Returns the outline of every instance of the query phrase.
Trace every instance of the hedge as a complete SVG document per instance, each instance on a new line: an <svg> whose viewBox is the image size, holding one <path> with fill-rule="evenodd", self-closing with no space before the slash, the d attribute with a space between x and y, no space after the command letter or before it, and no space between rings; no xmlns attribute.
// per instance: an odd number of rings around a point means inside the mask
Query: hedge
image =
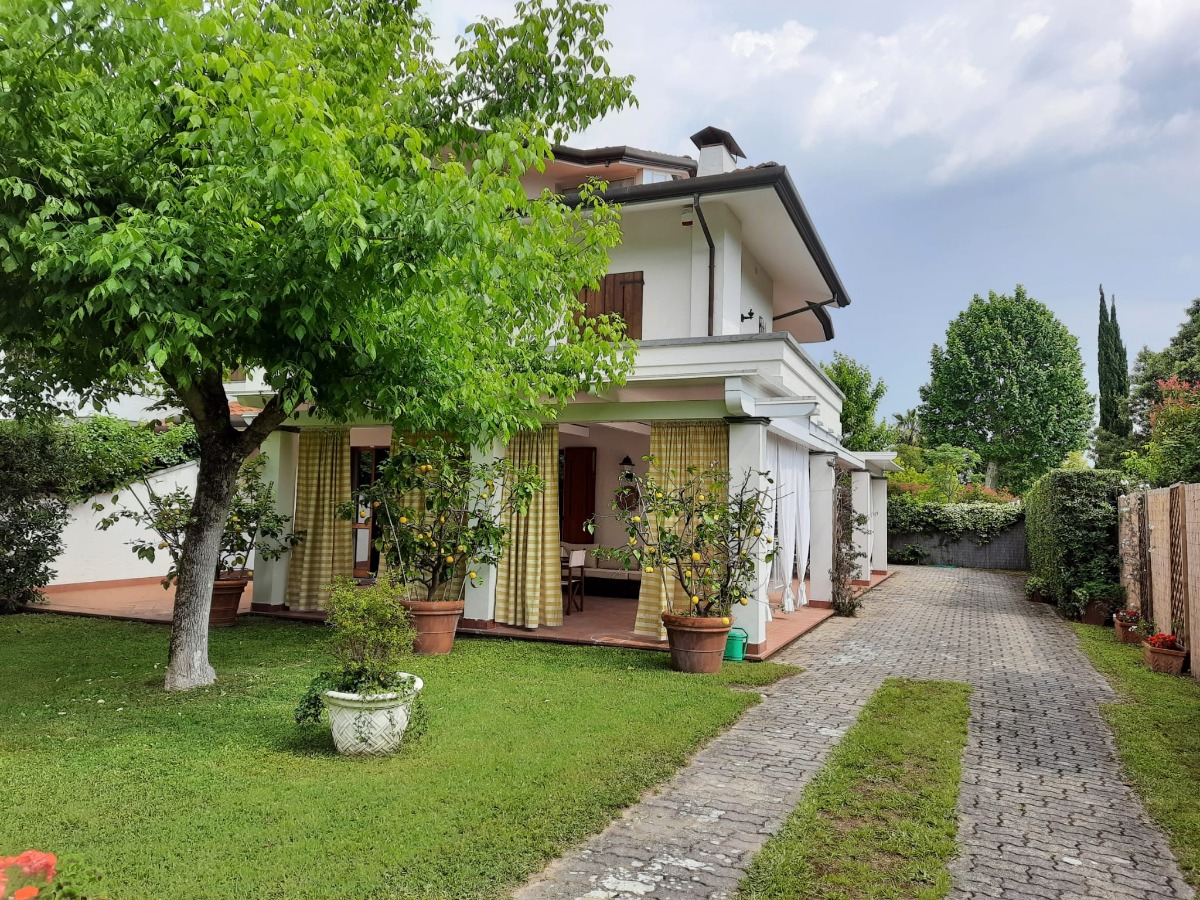
<svg viewBox="0 0 1200 900"><path fill-rule="evenodd" d="M190 423L158 431L148 424L132 424L116 419L97 417L88 419L31 423L0 420L0 613L11 612L38 598L38 589L46 586L54 574L51 564L62 551L61 533L69 517L69 502L118 489L151 472L188 461L198 455L195 429Z"/></svg>
<svg viewBox="0 0 1200 900"><path fill-rule="evenodd" d="M48 584L54 573L51 564L62 550L61 532L70 516L65 496L71 492L73 454L63 430L52 425L0 421L0 533L0 613L12 612L38 598L38 589Z"/></svg>
<svg viewBox="0 0 1200 900"><path fill-rule="evenodd" d="M1031 575L1042 581L1045 599L1054 601L1063 613L1072 617L1080 614L1083 603L1075 590L1086 585L1113 584L1119 581L1119 563L1117 501L1124 488L1122 475L1114 470L1080 470L1054 470L1036 481L1025 496L1027 546Z"/></svg>
<svg viewBox="0 0 1200 900"><path fill-rule="evenodd" d="M1024 511L1020 503L1000 504L992 502L952 503L936 503L915 501L902 494L895 494L889 497L888 510L888 534L910 534L917 533L940 534L946 541L959 540L970 533L978 544L982 546L1021 520Z"/></svg>
<svg viewBox="0 0 1200 900"><path fill-rule="evenodd" d="M74 481L72 492L75 497L84 498L121 488L149 473L180 464L199 457L199 449L194 426L189 423L167 427L159 432L151 424L127 422L109 417L97 416L92 418L68 421L58 426L63 430L73 459Z"/></svg>

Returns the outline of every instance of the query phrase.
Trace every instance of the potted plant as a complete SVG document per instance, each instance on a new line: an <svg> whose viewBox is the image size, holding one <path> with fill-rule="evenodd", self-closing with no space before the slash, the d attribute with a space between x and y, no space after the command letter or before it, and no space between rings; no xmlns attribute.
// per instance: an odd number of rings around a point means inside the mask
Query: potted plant
<svg viewBox="0 0 1200 900"><path fill-rule="evenodd" d="M1143 636L1138 627L1141 620L1140 611L1135 609L1126 609L1113 614L1113 622L1117 640L1121 643L1139 644L1143 641Z"/></svg>
<svg viewBox="0 0 1200 900"><path fill-rule="evenodd" d="M1072 593L1074 603L1070 607L1074 617L1087 624L1100 625L1108 623L1115 612L1124 604L1126 597L1126 589L1122 584L1110 582L1088 582L1076 588Z"/></svg>
<svg viewBox="0 0 1200 900"><path fill-rule="evenodd" d="M653 457L647 457L652 470L646 476L632 476L639 502L627 508L614 502L614 513L629 535L627 547L599 549L596 554L621 559L629 567L638 566L646 577L659 577L671 601L661 617L667 632L673 669L693 673L719 672L732 622L733 606L749 604L757 586L757 561L770 562L774 553L768 525L772 521L771 492L755 485L764 473L748 472L732 490L730 473L715 466L706 469L691 467L681 474L657 471ZM681 609L675 605L675 596L685 597Z"/></svg>
<svg viewBox="0 0 1200 900"><path fill-rule="evenodd" d="M303 533L287 530L291 518L276 511L274 484L262 480L265 456L259 455L241 466L219 548L209 618L209 627L226 627L234 625L242 595L252 574L249 565L252 552L261 560L277 560L303 539ZM128 542L138 557L154 564L158 553L165 551L170 555L171 565L162 583L168 589L176 580L192 503L192 494L182 487L159 495L147 479L142 479L147 496L144 501L135 490L130 492L139 508L119 508L98 523L98 528L105 531L122 519L127 519L156 535L158 540L143 536ZM101 512L105 507L98 503L93 508ZM119 495L113 495L112 502L119 503Z"/></svg>
<svg viewBox="0 0 1200 900"><path fill-rule="evenodd" d="M544 483L533 468L518 468L506 460L473 461L467 448L436 437L414 445L398 447L379 469L375 481L342 509L342 517L353 518L369 505L381 527L377 544L384 568L395 575L405 587L404 603L413 617L417 635L414 651L420 655L445 654L452 649L456 628L463 611L466 584L481 584L480 567L497 564L507 541L506 516L515 511L524 511Z"/></svg>
<svg viewBox="0 0 1200 900"><path fill-rule="evenodd" d="M373 584L361 585L354 579L343 575L332 583L326 609L326 624L332 631L331 649L337 664L334 669L321 672L311 683L295 712L296 723L318 723L322 710L327 710L335 746L342 755L383 755L397 749L416 714L423 680L401 669L412 650L416 635L411 618L403 603L406 587L398 577L384 572Z"/></svg>
<svg viewBox="0 0 1200 900"><path fill-rule="evenodd" d="M1142 644L1144 662L1152 671L1174 675L1180 675L1183 669L1187 652L1181 640L1173 633L1152 633L1152 626L1146 631L1149 635Z"/></svg>

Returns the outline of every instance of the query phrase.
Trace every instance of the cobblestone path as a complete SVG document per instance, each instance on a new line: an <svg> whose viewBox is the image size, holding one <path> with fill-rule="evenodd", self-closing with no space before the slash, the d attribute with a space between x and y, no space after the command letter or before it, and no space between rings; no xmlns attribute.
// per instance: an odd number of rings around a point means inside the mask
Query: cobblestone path
<svg viewBox="0 0 1200 900"><path fill-rule="evenodd" d="M565 855L514 895L521 900L668 900L731 897L750 860L791 811L807 783L884 677L895 676L966 681L975 687L959 804L960 856L951 862L955 900L994 898L1073 900L1080 898L1193 898L1164 840L1122 778L1111 735L1099 714L1098 703L1113 699L1111 689L1078 649L1072 632L1048 607L1023 600L1019 578L968 570L904 567L870 594L858 620L832 619L778 658L807 670L766 690L764 701L700 752L687 767L657 793L646 797L580 849Z"/></svg>

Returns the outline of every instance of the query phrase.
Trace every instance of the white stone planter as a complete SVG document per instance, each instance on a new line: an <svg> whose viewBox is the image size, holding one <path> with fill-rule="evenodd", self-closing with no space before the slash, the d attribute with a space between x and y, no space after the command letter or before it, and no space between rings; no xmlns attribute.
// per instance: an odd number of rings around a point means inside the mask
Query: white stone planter
<svg viewBox="0 0 1200 900"><path fill-rule="evenodd" d="M410 720L412 704L423 687L422 678L406 673L399 674L412 680L407 691L365 695L327 690L323 695L336 748L342 755L382 755L394 751L400 744Z"/></svg>

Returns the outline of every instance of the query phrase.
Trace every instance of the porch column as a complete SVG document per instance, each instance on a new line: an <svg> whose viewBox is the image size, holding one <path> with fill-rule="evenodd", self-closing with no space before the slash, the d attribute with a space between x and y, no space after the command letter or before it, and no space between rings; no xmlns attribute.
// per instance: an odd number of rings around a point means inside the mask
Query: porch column
<svg viewBox="0 0 1200 900"><path fill-rule="evenodd" d="M764 473L752 476L748 488L765 490L769 488L766 472L769 419L760 417L729 420L729 469L731 477L731 494L740 486L745 472ZM767 588L770 568L759 557L755 565L754 584L748 606L736 604L733 609L733 626L746 629L749 646L765 643L769 603Z"/></svg>
<svg viewBox="0 0 1200 900"><path fill-rule="evenodd" d="M469 582L465 586L463 621L469 627L489 627L495 617L497 566L485 565L479 567L480 584L476 587ZM503 442L496 440L482 446L471 446L472 461L476 463L485 463L505 456L505 446ZM500 491L493 496L494 509L498 509L500 504Z"/></svg>
<svg viewBox="0 0 1200 900"><path fill-rule="evenodd" d="M810 453L810 483L811 523L809 605L828 607L832 600L832 583L831 572L833 563L834 525L833 517L834 505L835 458L832 453Z"/></svg>
<svg viewBox="0 0 1200 900"><path fill-rule="evenodd" d="M295 515L299 437L299 431L279 428L267 437L262 446L262 453L265 457L264 480L275 485L275 511L292 519ZM259 611L281 610L285 602L290 555L290 551L276 561L254 559L252 609Z"/></svg>
<svg viewBox="0 0 1200 900"><path fill-rule="evenodd" d="M869 584L872 559L871 475L869 471L853 471L851 475L851 495L853 512L856 517L861 515L866 517L866 524L863 528L855 527L853 531L853 545L855 553L859 555L854 563L854 582Z"/></svg>
<svg viewBox="0 0 1200 900"><path fill-rule="evenodd" d="M873 476L871 482L871 500L873 537L872 554L870 562L872 573L886 574L888 545L887 487L888 483L886 477Z"/></svg>

